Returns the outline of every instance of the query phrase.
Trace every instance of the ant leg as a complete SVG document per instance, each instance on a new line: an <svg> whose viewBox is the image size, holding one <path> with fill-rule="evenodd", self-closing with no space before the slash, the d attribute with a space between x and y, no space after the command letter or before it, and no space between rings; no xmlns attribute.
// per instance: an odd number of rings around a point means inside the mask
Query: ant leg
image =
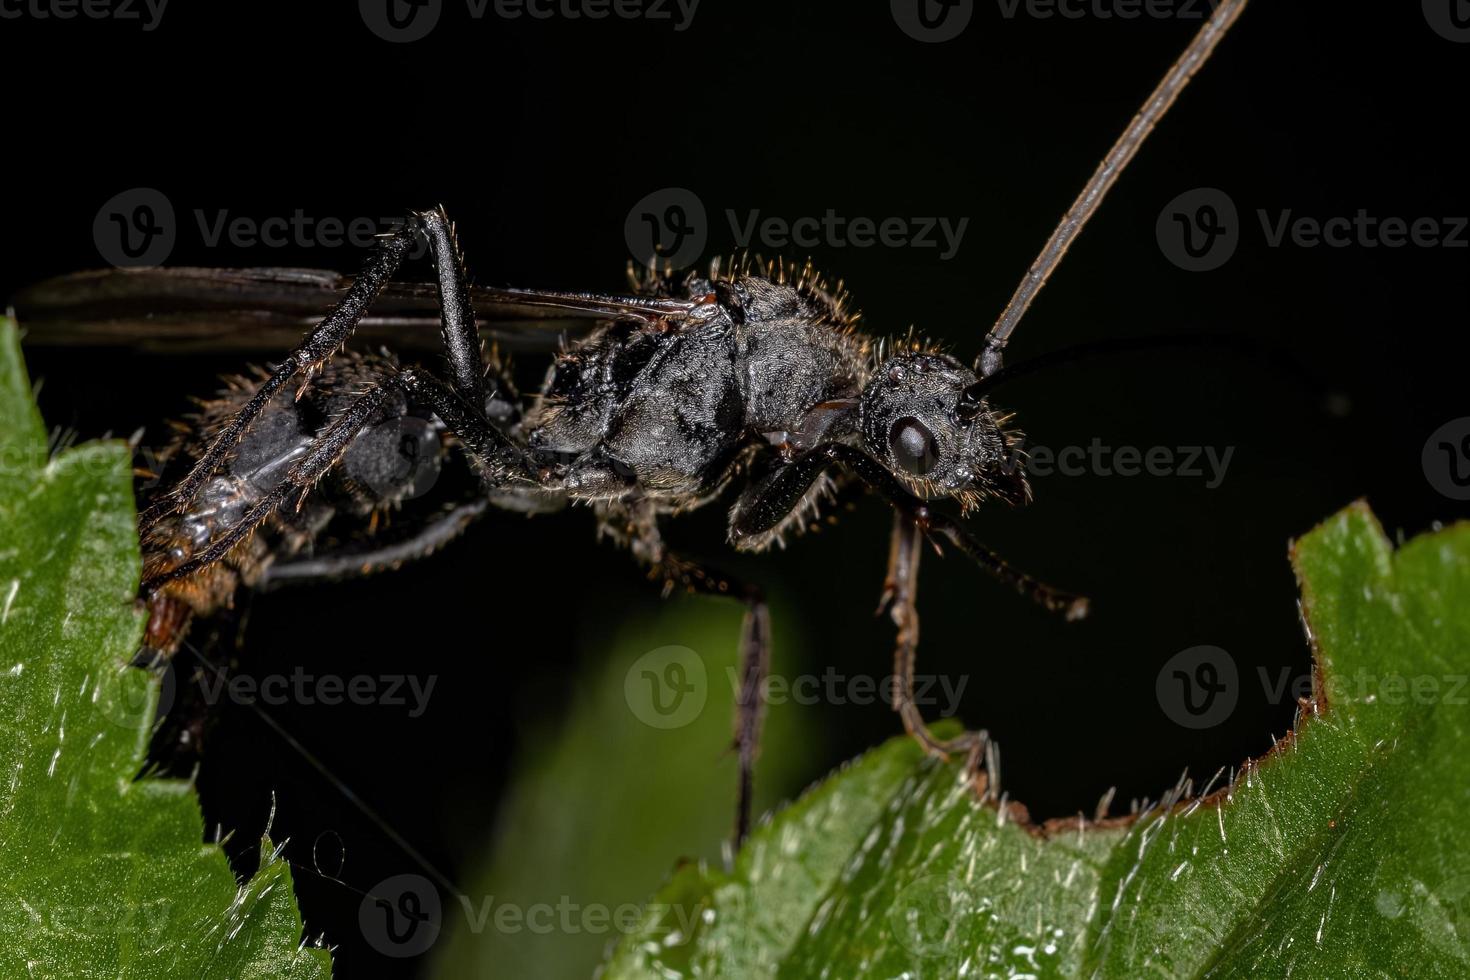
<svg viewBox="0 0 1470 980"><path fill-rule="evenodd" d="M919 632L919 619L916 606L918 570L921 553L921 538L917 524L902 513L895 513L888 568L878 612L887 610L898 631L894 657L893 703L909 735L915 739L927 754L946 760L953 754L964 753L978 792L983 796L991 781L980 771L979 763L989 741L985 731L966 732L952 739L939 739L930 731L915 701L915 671Z"/></svg>
<svg viewBox="0 0 1470 980"><path fill-rule="evenodd" d="M765 686L770 664L771 630L768 607L760 589L753 586L736 586L727 580L719 580L719 594L726 594L732 586L745 605L741 629L739 652L741 683L737 694L733 746L738 757L739 773L735 842L737 846L743 843L749 832L753 805L753 777L765 712Z"/></svg>
<svg viewBox="0 0 1470 980"><path fill-rule="evenodd" d="M281 480L237 522L199 554L185 562L144 582L139 592L147 597L169 582L188 577L225 557L276 511L293 494L307 493L335 464L357 436L377 417L385 401L395 390L432 409L449 430L455 434L484 483L493 487L516 480L534 481L534 464L524 451L468 405L448 385L417 369L406 369L388 377L363 393L317 437Z"/></svg>
<svg viewBox="0 0 1470 980"><path fill-rule="evenodd" d="M525 514L547 513L563 509L566 499L557 493L520 485L493 487L486 495L447 507L408 537L382 546L340 551L271 563L265 570L258 587L262 591L299 584L342 580L377 574L429 556L459 536L492 506Z"/></svg>
<svg viewBox="0 0 1470 980"><path fill-rule="evenodd" d="M672 555L665 555L663 567L669 583L682 582L690 591L711 595L723 595L739 599L745 606L739 645L739 665L740 687L736 696L733 740L732 747L737 755L739 770L734 838L737 848L748 836L752 818L754 766L757 759L766 706L764 689L770 663L771 631L768 607L759 587L742 584Z"/></svg>
<svg viewBox="0 0 1470 980"><path fill-rule="evenodd" d="M523 488L541 483L539 467L531 452L502 431L495 423L488 420L480 406L470 404L453 388L427 372L414 368L398 371L387 383L398 385L410 399L428 407L457 438L487 490L505 488L508 484Z"/></svg>
<svg viewBox="0 0 1470 980"><path fill-rule="evenodd" d="M181 509L189 503L277 392L299 373L315 371L345 342L360 319L412 247L415 234L413 227L407 226L381 240L365 263L362 271L335 306L308 334L301 344L263 382L248 402L220 431L187 475L140 519L144 526Z"/></svg>
<svg viewBox="0 0 1470 980"><path fill-rule="evenodd" d="M748 835L752 819L754 767L758 754L765 713L765 685L770 663L771 630L768 606L759 587L745 585L673 556L666 556L665 567L691 590L702 594L731 596L740 600L745 606L739 645L739 666L740 686L736 696L733 742L732 747L737 755L739 770L734 843L739 847Z"/></svg>
<svg viewBox="0 0 1470 980"><path fill-rule="evenodd" d="M682 584L688 591L709 595L729 596L740 600L745 606L739 645L739 668L740 686L736 695L733 744L738 759L739 773L734 839L737 847L744 842L750 830L753 802L753 776L765 714L765 685L770 663L771 631L768 607L762 592L758 587L744 584L666 552L656 570L666 576L666 594L677 584Z"/></svg>
<svg viewBox="0 0 1470 980"><path fill-rule="evenodd" d="M676 586L700 594L724 596L740 600L745 606L739 646L740 687L736 695L733 744L740 765L734 835L737 848L746 838L750 829L753 803L753 777L765 712L765 684L770 664L771 634L769 611L762 591L666 551L651 509L634 504L628 506L626 535L609 522L612 515L604 514L602 527L630 549L637 558L648 565L652 576L663 578L666 598Z"/></svg>
<svg viewBox="0 0 1470 980"><path fill-rule="evenodd" d="M483 413L486 403L485 377L486 364L476 317L469 295L468 277L454 227L442 205L432 210L418 213L417 217L428 240L437 277L440 308L442 337L450 367L450 382L456 394Z"/></svg>
<svg viewBox="0 0 1470 980"><path fill-rule="evenodd" d="M937 537L945 539L995 577L1048 610L1062 614L1069 620L1081 619L1087 614L1088 599L1054 588L1014 568L971 536L955 519L933 509L912 494L878 462L857 448L840 443L828 443L815 447L792 462L775 469L749 496L743 496L731 513L730 539L737 548L757 547L799 505L826 468L835 464L850 472L909 519L932 540Z"/></svg>
<svg viewBox="0 0 1470 980"><path fill-rule="evenodd" d="M978 541L953 517L930 508L925 502L914 496L878 462L859 450L847 445L834 443L815 448L812 453L821 452L856 476L904 515L932 540L941 537L998 579L1049 611L1062 614L1069 622L1084 618L1088 610L1088 600L1084 597L1060 590L1010 566L1004 559Z"/></svg>
<svg viewBox="0 0 1470 980"><path fill-rule="evenodd" d="M968 732L947 741L934 736L924 721L915 702L915 663L920 630L916 599L922 525L913 510L924 511L923 504L901 487L876 487L861 471L858 478L888 499L896 508L887 574L878 612L888 611L898 631L893 670L893 702L907 731L928 754L947 759L952 754L965 753L970 773L975 773L976 789L983 795L989 781L979 772L979 763L989 741L984 732ZM777 468L743 494L731 512L730 535L737 547L759 547L801 506L826 468L848 460L818 447L792 462ZM881 472L881 466L873 461L872 466Z"/></svg>
<svg viewBox="0 0 1470 980"><path fill-rule="evenodd" d="M244 407L222 428L188 474L140 519L144 527L188 505L277 392L295 377L304 374L308 380L346 342L361 319L412 248L421 230L427 236L438 272L442 331L456 391L478 411L483 411L483 365L478 329L468 295L462 261L452 228L443 209L410 213L403 227L382 238L347 291L282 364L267 377Z"/></svg>
<svg viewBox="0 0 1470 980"><path fill-rule="evenodd" d="M461 534L489 508L490 502L482 497L451 507L432 519L410 537L376 548L325 554L273 563L266 568L258 588L264 590L301 583L343 580L375 574L430 555Z"/></svg>

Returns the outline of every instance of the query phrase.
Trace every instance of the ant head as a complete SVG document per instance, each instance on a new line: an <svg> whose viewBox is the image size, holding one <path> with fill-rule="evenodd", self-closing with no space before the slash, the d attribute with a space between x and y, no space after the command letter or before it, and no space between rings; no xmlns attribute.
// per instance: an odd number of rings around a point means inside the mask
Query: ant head
<svg viewBox="0 0 1470 980"><path fill-rule="evenodd" d="M954 497L967 509L986 496L997 496L1015 505L1027 502L1030 494L1018 454L1011 446L1017 437L1001 428L1009 416L997 415L983 398L970 389L978 382L977 376L953 357L929 352L905 352L883 362L863 390L860 409L862 434L868 452L921 498Z"/></svg>

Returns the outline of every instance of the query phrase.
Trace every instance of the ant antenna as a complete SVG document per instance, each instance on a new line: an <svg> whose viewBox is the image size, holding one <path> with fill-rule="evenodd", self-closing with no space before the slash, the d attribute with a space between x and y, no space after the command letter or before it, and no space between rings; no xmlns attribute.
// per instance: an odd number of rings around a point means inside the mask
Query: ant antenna
<svg viewBox="0 0 1470 980"><path fill-rule="evenodd" d="M1097 358L1173 349L1210 349L1226 351L1269 364L1292 378L1298 387L1307 392L1330 414L1343 414L1348 396L1332 388L1283 345L1242 335L1226 334L1190 334L1182 336L1156 336L1102 340L1077 345L1050 352L997 369L993 374L981 378L964 389L960 404L969 414L979 413L981 401L995 389L1013 380L1049 370L1058 366Z"/></svg>
<svg viewBox="0 0 1470 980"><path fill-rule="evenodd" d="M977 373L986 378L1001 369L1004 349L1012 332L1072 243L1147 137L1205 61L1245 6L1246 0L1218 0L1214 12L1166 74L1110 150L1054 231L1020 283L988 335L976 365Z"/></svg>

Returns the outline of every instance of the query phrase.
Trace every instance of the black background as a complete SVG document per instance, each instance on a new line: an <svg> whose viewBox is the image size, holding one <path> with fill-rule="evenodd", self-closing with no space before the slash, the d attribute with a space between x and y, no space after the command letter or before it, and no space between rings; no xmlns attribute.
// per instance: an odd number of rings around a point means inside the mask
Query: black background
<svg viewBox="0 0 1470 980"><path fill-rule="evenodd" d="M452 0L427 40L390 45L367 30L355 5L176 4L151 33L132 22L21 18L0 23L9 90L2 294L49 275L102 265L91 228L100 206L129 187L162 190L180 218L170 264L356 266L353 248L207 246L192 214L383 218L442 200L458 223L472 272L481 283L619 289L628 252L623 223L640 197L671 185L694 190L709 214L709 254L734 247L725 210L774 216L969 217L958 255L941 261L937 249L821 246L787 251L847 279L873 333L902 333L911 323L968 357L1073 194L1198 23L1184 18L1040 18L982 1L959 40L929 45L905 36L884 4L702 1L688 31L656 20L472 19ZM1004 745L1007 789L1039 818L1088 811L1111 785L1121 806L1260 752L1291 725L1295 704L1268 696L1256 678L1307 669L1286 542L1356 497L1367 497L1390 533L1416 533L1466 512L1427 481L1420 454L1430 433L1466 408L1466 233L1457 247L1269 247L1256 215L1441 218L1470 214L1461 141L1468 47L1432 31L1417 3L1358 8L1257 1L1141 153L1017 333L1012 360L1108 336L1234 332L1280 345L1321 384L1230 354L1160 354L1069 367L1018 382L1000 398L1038 445L1235 447L1225 481L1212 490L1199 477L1042 476L1029 509L987 508L973 519L978 534L1019 566L1094 597L1094 618L1076 627L1053 622L955 559L925 562L923 669L976 676L962 710ZM624 556L593 542L591 516L581 511L550 522L492 516L442 559L380 580L257 601L245 654L283 671L304 663L323 673L438 673L435 710L412 722L369 711L278 711L283 724L441 868L463 870L491 823L522 717L556 718L573 648L658 598ZM870 500L835 530L768 557L733 557L723 545L722 508L696 514L673 533L685 549L763 582L814 641L798 658L806 668L883 671L891 638L871 619L886 550L887 514ZM222 718L199 778L208 821L255 841L275 798L277 837L290 836L301 866L325 830L349 842L359 885L416 866L247 711ZM28 351L47 421L91 437L176 417L232 360L45 349ZM1192 732L1160 710L1154 679L1169 656L1202 643L1229 650L1241 674L1240 704L1224 725ZM1161 252L1154 222L1171 199L1198 186L1223 189L1240 209L1239 250L1215 272L1184 272ZM307 927L337 943L341 976L416 967L376 960L355 933L356 893L298 874ZM883 708L823 706L824 744L771 747L804 754L812 778L900 729Z"/></svg>

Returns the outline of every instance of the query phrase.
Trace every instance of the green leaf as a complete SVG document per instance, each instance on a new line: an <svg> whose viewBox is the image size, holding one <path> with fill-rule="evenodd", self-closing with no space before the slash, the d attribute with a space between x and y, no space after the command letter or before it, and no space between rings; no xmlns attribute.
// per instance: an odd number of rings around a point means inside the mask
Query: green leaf
<svg viewBox="0 0 1470 980"><path fill-rule="evenodd" d="M470 877L468 897L445 902L448 938L435 963L437 977L590 977L613 939L638 923L644 897L658 884L668 856L716 859L731 830L737 777L736 760L730 749L741 611L738 603L715 597L683 597L622 626L614 637L595 637L585 652L588 668L571 675L577 695L554 719L543 718L529 731L484 864ZM765 730L768 746L809 745L816 739L811 711L788 701L771 705ZM799 788L796 754L769 750L762 759L757 780L757 812ZM773 669L779 676L798 641L790 626L797 618L774 609ZM665 716L656 711L647 671L661 681L675 664L688 691L682 701L658 690Z"/></svg>
<svg viewBox="0 0 1470 980"><path fill-rule="evenodd" d="M125 665L138 646L143 621L133 602L140 570L128 449L118 443L91 443L48 458L46 437L24 370L14 323L0 318L0 733L0 975L8 977L325 977L331 970L327 950L301 947L302 923L295 906L288 867L266 842L260 869L245 885L237 884L218 845L204 845L201 814L192 787L183 781L134 777L143 765L159 682Z"/></svg>
<svg viewBox="0 0 1470 980"><path fill-rule="evenodd" d="M1395 553L1368 509L1359 504L1336 515L1296 544L1292 553L1317 662L1315 705L1305 709L1299 730L1264 758L1248 763L1228 787L1200 800L1173 793L1135 819L1094 826L1068 820L1030 827L976 800L959 765L928 761L907 738L889 742L819 785L752 837L731 874L694 866L681 869L655 898L642 929L617 947L606 967L609 978L751 976L822 977L1463 977L1470 973L1470 636L1470 524L1418 538Z"/></svg>

